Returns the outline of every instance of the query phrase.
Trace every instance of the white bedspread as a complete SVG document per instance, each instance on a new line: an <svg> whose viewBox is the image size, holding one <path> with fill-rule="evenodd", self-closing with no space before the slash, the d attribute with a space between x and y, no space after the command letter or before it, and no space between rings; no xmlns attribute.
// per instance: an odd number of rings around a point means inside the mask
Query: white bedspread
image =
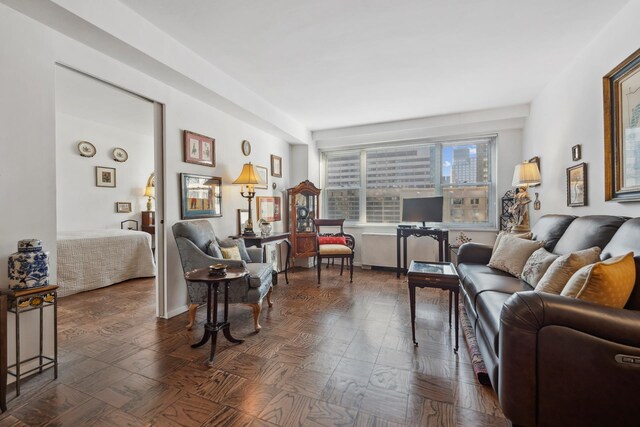
<svg viewBox="0 0 640 427"><path fill-rule="evenodd" d="M62 232L58 234L57 247L57 279L59 287L58 292L59 296L67 296L80 292L100 288L134 278L143 277L151 277L156 275L156 267L151 245L151 235L145 232L128 230L107 229L101 230Z"/></svg>

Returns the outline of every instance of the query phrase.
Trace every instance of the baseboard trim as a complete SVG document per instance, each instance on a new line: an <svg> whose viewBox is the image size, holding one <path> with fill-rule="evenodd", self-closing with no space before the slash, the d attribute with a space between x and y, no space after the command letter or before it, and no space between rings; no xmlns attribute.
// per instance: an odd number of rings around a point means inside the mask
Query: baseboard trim
<svg viewBox="0 0 640 427"><path fill-rule="evenodd" d="M168 313L168 317L166 318L171 318L175 316L179 315L187 311L188 311L188 305L185 305L181 306L169 311Z"/></svg>

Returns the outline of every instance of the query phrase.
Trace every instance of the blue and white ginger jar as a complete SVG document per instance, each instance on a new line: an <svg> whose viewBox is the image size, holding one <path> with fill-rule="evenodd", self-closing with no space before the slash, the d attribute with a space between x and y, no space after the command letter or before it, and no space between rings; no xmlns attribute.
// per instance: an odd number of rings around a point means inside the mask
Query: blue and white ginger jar
<svg viewBox="0 0 640 427"><path fill-rule="evenodd" d="M9 289L25 289L49 285L49 253L42 251L42 241L35 239L26 239L18 241L18 252L9 256L8 263L8 267Z"/></svg>

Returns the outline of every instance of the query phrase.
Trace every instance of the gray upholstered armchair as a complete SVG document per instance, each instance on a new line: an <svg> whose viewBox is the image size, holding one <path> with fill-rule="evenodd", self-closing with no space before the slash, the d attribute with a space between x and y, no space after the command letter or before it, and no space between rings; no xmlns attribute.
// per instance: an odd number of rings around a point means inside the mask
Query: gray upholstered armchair
<svg viewBox="0 0 640 427"><path fill-rule="evenodd" d="M247 248L245 257L250 257L246 260L237 260L223 259L216 250L223 243L217 240L211 223L206 220L196 220L192 221L175 223L172 228L180 256L184 273L214 264L223 263L231 267L245 267L249 273L249 282L242 278L232 285L229 290L229 302L246 304L251 306L253 310L254 326L257 333L261 328L259 321L263 299L266 295L269 307L272 307L271 299L272 285L272 264L262 263L262 248ZM189 330L194 324L197 307L207 302L207 286L201 283L193 282L187 282L187 287L189 302ZM216 255L211 257L212 252Z"/></svg>

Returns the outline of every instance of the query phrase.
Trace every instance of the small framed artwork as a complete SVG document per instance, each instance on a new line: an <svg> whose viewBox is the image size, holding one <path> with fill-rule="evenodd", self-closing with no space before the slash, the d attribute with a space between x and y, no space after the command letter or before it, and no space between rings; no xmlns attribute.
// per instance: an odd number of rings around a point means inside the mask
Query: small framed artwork
<svg viewBox="0 0 640 427"><path fill-rule="evenodd" d="M184 162L214 167L216 165L215 158L215 139L186 130L183 132L184 136Z"/></svg>
<svg viewBox="0 0 640 427"><path fill-rule="evenodd" d="M116 212L119 213L131 213L132 211L132 206L130 202L116 202Z"/></svg>
<svg viewBox="0 0 640 427"><path fill-rule="evenodd" d="M276 177L282 177L282 158L278 156L274 155L271 155L271 176Z"/></svg>
<svg viewBox="0 0 640 427"><path fill-rule="evenodd" d="M258 220L262 219L269 222L281 221L282 218L281 213L281 196L274 196L276 197L269 196L265 197L257 196L256 199L257 206Z"/></svg>
<svg viewBox="0 0 640 427"><path fill-rule="evenodd" d="M581 160L581 145L579 144L572 146L572 159L573 161L577 161Z"/></svg>
<svg viewBox="0 0 640 427"><path fill-rule="evenodd" d="M605 173L605 201L640 201L640 162L638 153L640 153L640 49L638 49L603 77L603 96L605 143L604 151Z"/></svg>
<svg viewBox="0 0 640 427"><path fill-rule="evenodd" d="M538 156L537 156L530 158L528 161L528 163L535 163L538 168L538 170L541 174L540 163L540 157ZM533 187L540 185L541 184L531 184L528 186Z"/></svg>
<svg viewBox="0 0 640 427"><path fill-rule="evenodd" d="M246 140L243 140L241 146L242 152L244 156L249 156L251 152L251 145L250 141Z"/></svg>
<svg viewBox="0 0 640 427"><path fill-rule="evenodd" d="M218 177L200 175L185 173L180 173L181 189L181 219L187 219L217 217L222 217L221 202L222 198L221 193L222 178Z"/></svg>
<svg viewBox="0 0 640 427"><path fill-rule="evenodd" d="M266 167L258 166L256 164L255 169L259 175L263 182L263 184L261 185L255 185L254 187L257 189L268 189L268 171Z"/></svg>
<svg viewBox="0 0 640 427"><path fill-rule="evenodd" d="M249 217L249 213L247 209L237 209L237 235L242 235L244 230L244 228Z"/></svg>
<svg viewBox="0 0 640 427"><path fill-rule="evenodd" d="M567 168L566 172L567 176L567 206L575 207L582 206L586 206L588 203L587 167L586 163L582 163L577 165Z"/></svg>
<svg viewBox="0 0 640 427"><path fill-rule="evenodd" d="M116 188L116 170L115 168L96 166L96 187L109 187Z"/></svg>

